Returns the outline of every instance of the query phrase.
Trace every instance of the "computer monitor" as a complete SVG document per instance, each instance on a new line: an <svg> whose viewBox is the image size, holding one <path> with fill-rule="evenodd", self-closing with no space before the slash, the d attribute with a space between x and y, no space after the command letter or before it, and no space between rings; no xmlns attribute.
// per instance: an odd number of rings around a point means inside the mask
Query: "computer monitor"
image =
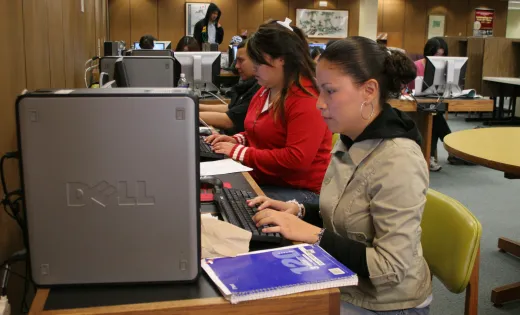
<svg viewBox="0 0 520 315"><path fill-rule="evenodd" d="M326 48L326 44L324 43L309 43L309 52L310 52L316 47L322 48L324 51Z"/></svg>
<svg viewBox="0 0 520 315"><path fill-rule="evenodd" d="M140 49L127 51L126 55L133 56L173 56L173 52L171 50L167 49L163 50L159 50L154 48L153 50L151 49Z"/></svg>
<svg viewBox="0 0 520 315"><path fill-rule="evenodd" d="M123 57L117 59L115 63L114 76L115 82L116 80L117 87L130 87L130 82L128 77L128 73L126 67Z"/></svg>
<svg viewBox="0 0 520 315"><path fill-rule="evenodd" d="M174 73L175 62L173 57L135 56L124 56L125 67L128 75L129 81L132 87L169 87L171 88L175 86ZM108 73L108 80L114 80L115 68L115 63L118 57L102 57L99 62L100 72L104 72Z"/></svg>
<svg viewBox="0 0 520 315"><path fill-rule="evenodd" d="M165 44L169 42L166 42L154 41L154 50L163 50L167 49L167 45ZM141 49L140 46L139 42L137 41L138 42L134 42L134 49L137 50ZM171 43L170 46L171 48Z"/></svg>
<svg viewBox="0 0 520 315"><path fill-rule="evenodd" d="M175 82L178 82L178 78L180 78L180 73L184 73L186 78L189 83L191 88L199 95L204 91L213 92L219 91L216 85L217 77L220 73L220 60L221 52L174 52L174 56L176 61Z"/></svg>
<svg viewBox="0 0 520 315"><path fill-rule="evenodd" d="M171 51L171 41L162 41L156 40L158 41L154 41L154 48L155 50L155 45L159 45L159 47L164 47L159 49L170 49Z"/></svg>
<svg viewBox="0 0 520 315"><path fill-rule="evenodd" d="M446 97L456 97L461 93L465 85L465 76L468 57L442 57L432 56L430 57L426 57L426 62L422 88L417 95L436 95Z"/></svg>
<svg viewBox="0 0 520 315"><path fill-rule="evenodd" d="M228 67L231 67L234 62L235 61L238 49L238 46L234 45L229 45L228 48Z"/></svg>

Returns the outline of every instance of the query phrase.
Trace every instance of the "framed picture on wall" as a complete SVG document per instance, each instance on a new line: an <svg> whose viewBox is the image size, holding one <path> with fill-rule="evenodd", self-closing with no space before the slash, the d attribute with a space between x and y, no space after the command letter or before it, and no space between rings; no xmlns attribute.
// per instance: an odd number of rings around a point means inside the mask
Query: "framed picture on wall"
<svg viewBox="0 0 520 315"><path fill-rule="evenodd" d="M349 10L326 10L304 9L296 9L296 26L302 29L309 38L346 38L348 35L348 26Z"/></svg>
<svg viewBox="0 0 520 315"><path fill-rule="evenodd" d="M185 27L187 36L193 36L195 24L200 20L204 18L207 10L210 3L191 3L187 2L186 5L186 23Z"/></svg>
<svg viewBox="0 0 520 315"><path fill-rule="evenodd" d="M427 38L429 39L433 37L444 37L445 33L445 15L429 15L428 30L428 36Z"/></svg>

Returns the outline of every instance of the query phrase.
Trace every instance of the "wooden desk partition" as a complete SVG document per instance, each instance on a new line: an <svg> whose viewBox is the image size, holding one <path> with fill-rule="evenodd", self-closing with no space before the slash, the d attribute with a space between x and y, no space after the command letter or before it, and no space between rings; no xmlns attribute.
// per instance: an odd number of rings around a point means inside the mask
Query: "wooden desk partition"
<svg viewBox="0 0 520 315"><path fill-rule="evenodd" d="M52 310L45 310L45 305L51 289L38 289L29 313L31 315L76 315L80 314L107 315L183 315L187 314L194 315L229 315L233 314L248 315L274 315L279 314L306 315L325 314L340 315L340 289L327 289L252 301L245 302L233 305L222 297L215 297L147 303L117 305L83 308ZM259 195L265 195L249 173L244 172L242 174L255 193Z"/></svg>
<svg viewBox="0 0 520 315"><path fill-rule="evenodd" d="M520 77L520 43L516 40L506 38L494 37L485 38L482 77ZM491 95L491 86L484 82L482 85L482 95Z"/></svg>

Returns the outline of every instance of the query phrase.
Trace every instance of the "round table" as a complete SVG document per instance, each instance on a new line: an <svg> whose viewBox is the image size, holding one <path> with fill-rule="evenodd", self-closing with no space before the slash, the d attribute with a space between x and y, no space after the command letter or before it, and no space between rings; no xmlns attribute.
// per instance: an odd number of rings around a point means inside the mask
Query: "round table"
<svg viewBox="0 0 520 315"><path fill-rule="evenodd" d="M503 128L485 128L466 130L452 133L444 138L444 146L449 153L462 159L473 163L504 172L506 178L513 179L520 179L520 127L505 127ZM520 282L492 289L491 299L495 306L502 306L503 303L520 299ZM500 236L498 243L499 249L503 252L508 252L516 256L520 257L520 243Z"/></svg>
<svg viewBox="0 0 520 315"><path fill-rule="evenodd" d="M466 161L504 172L507 175L520 176L520 127L504 127L502 128L483 128L460 131L452 133L446 136L444 140L444 146L449 153Z"/></svg>

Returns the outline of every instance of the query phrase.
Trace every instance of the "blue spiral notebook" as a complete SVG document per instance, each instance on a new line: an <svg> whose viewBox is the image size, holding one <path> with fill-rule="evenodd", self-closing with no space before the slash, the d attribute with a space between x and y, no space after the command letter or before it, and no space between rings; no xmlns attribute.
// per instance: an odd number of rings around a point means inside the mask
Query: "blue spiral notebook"
<svg viewBox="0 0 520 315"><path fill-rule="evenodd" d="M225 298L234 304L241 302L314 290L357 285L358 279L354 273L317 245L300 244L268 250L252 252L234 257L203 259L201 263L202 267L219 289Z"/></svg>

